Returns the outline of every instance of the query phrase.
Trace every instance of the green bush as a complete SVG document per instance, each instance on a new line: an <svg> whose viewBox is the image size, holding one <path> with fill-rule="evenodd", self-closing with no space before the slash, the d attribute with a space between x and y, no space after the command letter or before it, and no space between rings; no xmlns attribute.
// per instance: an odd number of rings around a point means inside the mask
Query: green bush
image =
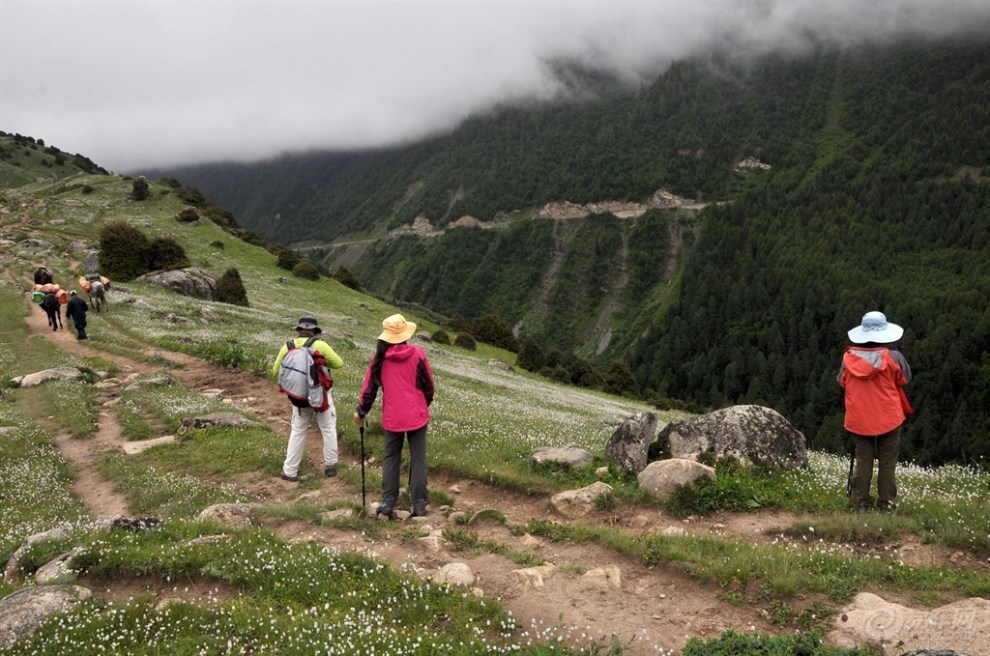
<svg viewBox="0 0 990 656"><path fill-rule="evenodd" d="M450 345L451 341L447 332L443 329L439 329L431 335L431 339L433 343Z"/></svg>
<svg viewBox="0 0 990 656"><path fill-rule="evenodd" d="M150 186L146 179L142 176L133 181L132 186L131 198L134 200L139 201L147 199L150 195Z"/></svg>
<svg viewBox="0 0 990 656"><path fill-rule="evenodd" d="M101 273L112 279L123 281L131 280L147 272L147 255L150 244L147 238L141 231L126 223L120 221L108 223L98 232L100 249L98 255Z"/></svg>
<svg viewBox="0 0 990 656"><path fill-rule="evenodd" d="M280 268L292 271L302 260L297 253L289 249L283 249L278 252L276 263L276 265Z"/></svg>
<svg viewBox="0 0 990 656"><path fill-rule="evenodd" d="M249 306L246 290L244 286L238 270L235 268L230 268L218 279L217 286L218 300L221 302L245 307Z"/></svg>
<svg viewBox="0 0 990 656"><path fill-rule="evenodd" d="M348 268L341 264L333 275L333 279L348 287L357 291L363 291L363 287L358 279Z"/></svg>
<svg viewBox="0 0 990 656"><path fill-rule="evenodd" d="M510 326L500 317L493 313L488 313L472 321L472 333L479 341L514 352L518 350L519 346Z"/></svg>
<svg viewBox="0 0 990 656"><path fill-rule="evenodd" d="M223 249L223 242L218 239L214 239L214 240L210 242L210 248L214 248L218 250L218 251L222 251Z"/></svg>
<svg viewBox="0 0 990 656"><path fill-rule="evenodd" d="M317 268L313 263L307 260L303 260L294 266L292 270L293 275L297 277L312 280L318 280L320 276L319 270Z"/></svg>
<svg viewBox="0 0 990 656"><path fill-rule="evenodd" d="M473 336L467 333L460 333L455 337L454 345L472 351L476 350L476 341Z"/></svg>
<svg viewBox="0 0 990 656"><path fill-rule="evenodd" d="M174 270L190 266L190 263L182 246L172 238L167 236L155 237L149 244L147 251L147 267L148 271L165 270Z"/></svg>
<svg viewBox="0 0 990 656"><path fill-rule="evenodd" d="M179 213L176 217L176 220L182 223L191 223L198 222L200 217L197 211L193 208L186 208Z"/></svg>

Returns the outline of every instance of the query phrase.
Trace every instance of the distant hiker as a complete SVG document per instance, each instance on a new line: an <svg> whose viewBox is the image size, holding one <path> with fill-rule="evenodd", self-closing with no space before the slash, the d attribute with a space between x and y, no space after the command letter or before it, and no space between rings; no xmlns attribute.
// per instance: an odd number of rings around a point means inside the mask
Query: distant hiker
<svg viewBox="0 0 990 656"><path fill-rule="evenodd" d="M52 327L53 331L57 331L59 327L64 327L61 318L61 304L57 295L53 290L45 293L44 299L41 302L41 307L45 312L48 318L48 325Z"/></svg>
<svg viewBox="0 0 990 656"><path fill-rule="evenodd" d="M837 379L844 390L845 415L844 426L854 440L855 469L852 485L853 501L857 510L872 510L871 485L874 459L878 460L877 490L879 511L894 511L897 493L895 474L902 428L906 415L914 413L903 390L912 377L908 362L900 351L891 346L903 336L903 328L888 321L882 312L872 311L864 314L861 325L848 331L848 336L853 345L846 348Z"/></svg>
<svg viewBox="0 0 990 656"><path fill-rule="evenodd" d="M44 266L40 266L34 273L34 282L36 285L53 284L53 277L50 271Z"/></svg>
<svg viewBox="0 0 990 656"><path fill-rule="evenodd" d="M299 467L303 456L306 435L315 417L323 439L324 473L327 477L336 476L338 459L337 446L336 413L329 385L323 392L323 410L316 409L305 399L299 400L289 396L293 404L291 427L286 456L282 469L281 478L288 481L297 481ZM311 316L300 317L295 328L298 336L282 346L273 365L273 374L282 379L281 373L283 362L290 351L290 344L293 351L308 347L318 352L328 369L338 369L343 367L343 361L325 341L316 338L323 330L317 326L317 319ZM306 371L304 375L309 376L312 372Z"/></svg>
<svg viewBox="0 0 990 656"><path fill-rule="evenodd" d="M365 418L375 402L379 388L382 388L382 426L385 434L382 491L382 501L375 513L392 516L399 492L399 478L403 441L408 439L410 458L409 491L412 507L412 516L424 516L429 499L427 484L426 435L430 416L429 407L433 401L435 388L432 370L424 352L420 347L406 343L416 331L416 324L408 321L399 313L386 318L382 323L383 332L379 335L376 350L365 376L354 421L360 426L364 425Z"/></svg>
<svg viewBox="0 0 990 656"><path fill-rule="evenodd" d="M88 308L87 303L79 296L75 290L69 292L70 297L67 304L66 313L66 318L73 320L77 333L77 339L82 340L87 339L86 329L87 323L86 315Z"/></svg>

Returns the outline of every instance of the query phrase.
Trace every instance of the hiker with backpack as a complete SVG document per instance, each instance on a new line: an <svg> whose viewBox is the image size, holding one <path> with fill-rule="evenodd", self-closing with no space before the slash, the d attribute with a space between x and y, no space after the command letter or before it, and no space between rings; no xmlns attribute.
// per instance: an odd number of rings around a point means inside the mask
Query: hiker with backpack
<svg viewBox="0 0 990 656"><path fill-rule="evenodd" d="M855 467L852 473L851 490L856 511L867 511L873 508L871 489L874 458L878 461L877 486L878 500L876 508L882 512L895 511L897 492L895 474L903 421L913 412L904 392L904 386L910 382L912 374L906 358L892 345L903 336L904 328L888 321L882 312L872 311L865 314L860 325L847 332L852 345L846 348L837 378L844 391L845 416L843 425L853 438Z"/></svg>
<svg viewBox="0 0 990 656"><path fill-rule="evenodd" d="M354 419L358 426L364 427L365 418L377 398L378 390L382 390L382 426L385 437L382 482L382 501L375 513L394 518L394 509L399 493L399 477L403 442L408 439L410 459L409 489L412 516L425 516L429 498L427 486L426 435L430 416L429 407L433 401L435 388L432 370L424 352L420 347L406 343L416 331L416 324L405 320L401 314L395 314L382 321L383 332L379 335L375 353L365 375Z"/></svg>
<svg viewBox="0 0 990 656"><path fill-rule="evenodd" d="M295 328L297 336L283 344L275 359L272 370L278 379L280 391L286 394L293 406L291 427L286 456L281 473L281 479L292 482L298 481L298 471L303 456L306 436L315 417L323 439L324 473L327 478L337 475L338 452L335 409L331 389L333 384L330 370L343 368L343 360L333 350L328 343L317 337L322 333L315 317L305 316L300 318Z"/></svg>

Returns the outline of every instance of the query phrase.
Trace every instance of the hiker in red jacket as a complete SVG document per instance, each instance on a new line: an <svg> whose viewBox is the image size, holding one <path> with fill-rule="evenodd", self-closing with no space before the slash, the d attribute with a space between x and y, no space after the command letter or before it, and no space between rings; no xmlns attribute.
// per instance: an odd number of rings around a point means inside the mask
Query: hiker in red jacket
<svg viewBox="0 0 990 656"><path fill-rule="evenodd" d="M903 328L888 321L882 312L872 311L865 314L860 325L847 332L852 345L846 348L837 379L844 390L845 415L844 428L852 434L855 450L855 470L852 487L853 500L857 510L863 511L873 509L871 487L874 458L878 461L877 487L878 499L877 508L881 511L895 511L897 492L895 474L902 426L907 414L913 413L903 389L912 378L911 370L903 354L890 346L903 337Z"/></svg>
<svg viewBox="0 0 990 656"><path fill-rule="evenodd" d="M408 322L400 313L389 317L382 322L383 330L378 339L376 350L365 376L354 421L361 427L376 398L380 387L382 391L382 426L385 437L383 465L382 501L376 512L391 517L399 494L399 475L403 442L408 438L410 457L410 472L409 493L411 498L412 516L425 516L429 498L427 487L426 436L430 415L429 408L434 396L434 382L431 367L421 347L406 343L416 331L416 323Z"/></svg>

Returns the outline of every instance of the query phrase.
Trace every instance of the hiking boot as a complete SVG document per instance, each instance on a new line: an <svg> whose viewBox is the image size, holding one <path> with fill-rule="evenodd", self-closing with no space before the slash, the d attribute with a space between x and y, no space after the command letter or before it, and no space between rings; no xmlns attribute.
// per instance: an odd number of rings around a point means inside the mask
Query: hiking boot
<svg viewBox="0 0 990 656"><path fill-rule="evenodd" d="M425 517L427 513L426 508L414 508L411 513L409 517Z"/></svg>
<svg viewBox="0 0 990 656"><path fill-rule="evenodd" d="M280 478L283 480L291 482L298 482L299 478L298 476L289 476L283 472L280 473Z"/></svg>
<svg viewBox="0 0 990 656"><path fill-rule="evenodd" d="M336 465L330 465L326 466L324 472L326 477L328 478L337 476L337 472Z"/></svg>
<svg viewBox="0 0 990 656"><path fill-rule="evenodd" d="M375 513L375 519L377 519L379 515L385 515L389 519L395 519L395 517L393 509L389 507L383 505L379 505Z"/></svg>
<svg viewBox="0 0 990 656"><path fill-rule="evenodd" d="M896 503L888 500L889 501L882 501L878 502L877 510L882 513L892 513L896 512Z"/></svg>

